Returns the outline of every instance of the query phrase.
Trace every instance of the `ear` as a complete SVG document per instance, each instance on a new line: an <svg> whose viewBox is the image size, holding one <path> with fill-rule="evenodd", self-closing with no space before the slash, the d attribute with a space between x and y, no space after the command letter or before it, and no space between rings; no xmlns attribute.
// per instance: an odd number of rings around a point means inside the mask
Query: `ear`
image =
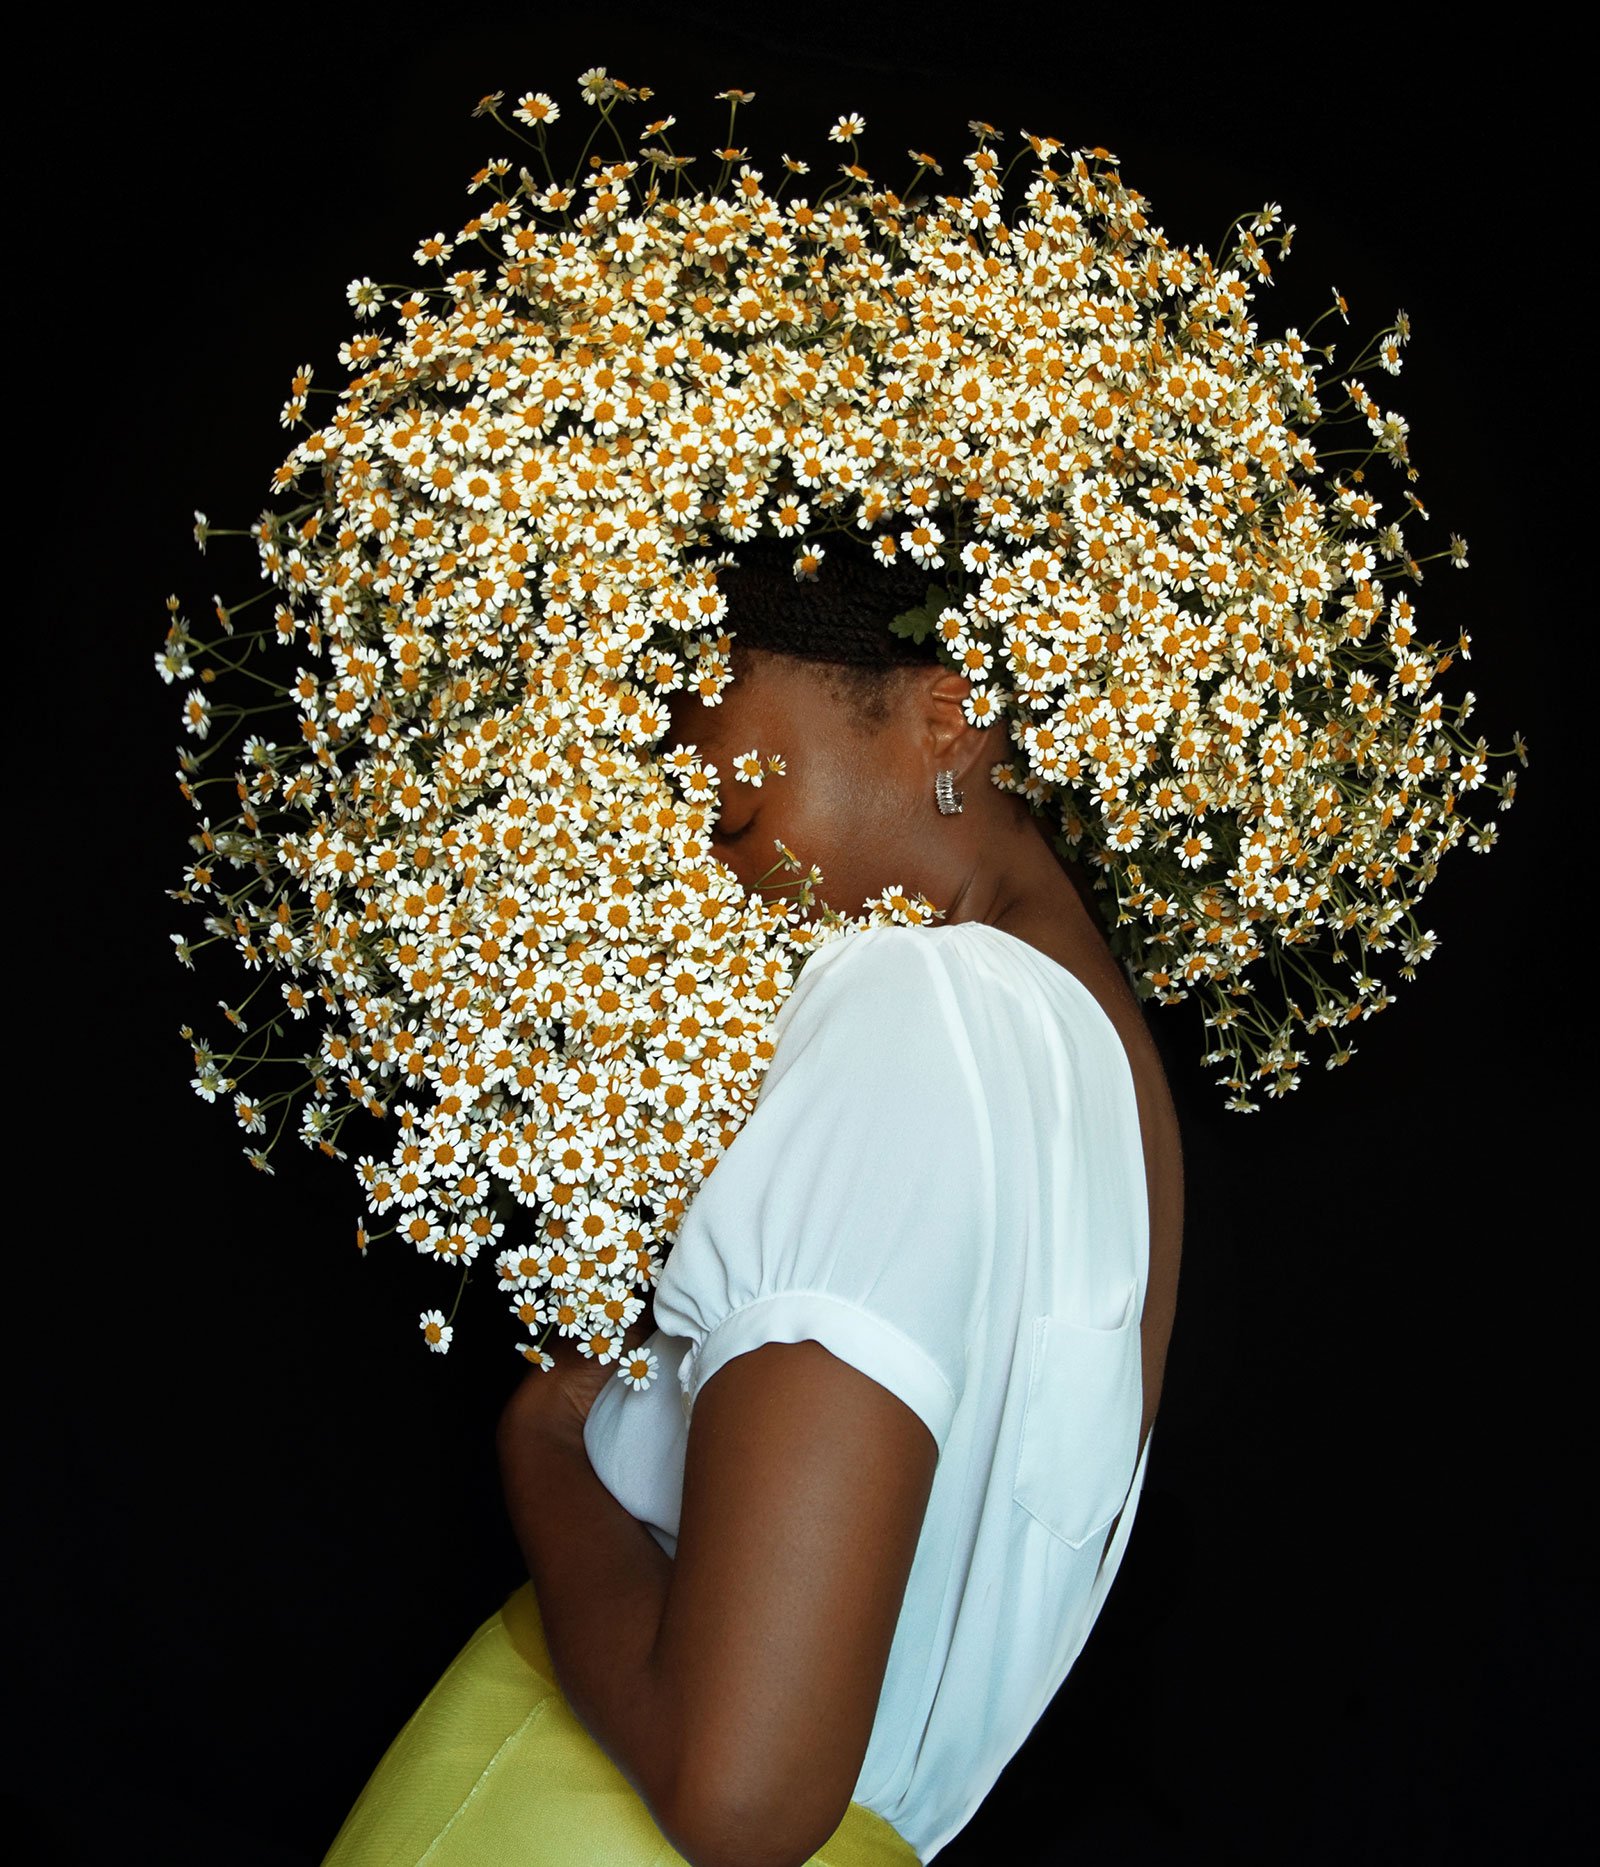
<svg viewBox="0 0 1600 1867"><path fill-rule="evenodd" d="M938 668L919 673L914 688L920 739L928 754L931 772L943 768L952 770L958 782L977 766L986 753L992 763L994 725L976 726L967 720L962 707L972 688L968 677L942 664Z"/></svg>

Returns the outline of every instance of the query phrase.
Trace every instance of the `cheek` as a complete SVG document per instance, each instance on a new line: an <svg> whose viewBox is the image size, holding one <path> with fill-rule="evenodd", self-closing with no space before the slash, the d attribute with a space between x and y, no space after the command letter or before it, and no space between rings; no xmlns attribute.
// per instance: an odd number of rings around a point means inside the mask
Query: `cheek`
<svg viewBox="0 0 1600 1867"><path fill-rule="evenodd" d="M813 864L824 873L823 894L854 888L865 877L874 879L885 861L891 862L904 836L906 801L902 791L886 775L874 772L854 753L809 750L804 763L776 737L775 748L784 751L790 769L783 775L768 774L754 797L746 787L732 783L725 793L727 817L736 827L749 822L749 828L735 841L713 851L747 888L798 882L797 872L785 866L774 840L781 840L797 856L802 870Z"/></svg>
<svg viewBox="0 0 1600 1867"><path fill-rule="evenodd" d="M889 788L865 783L857 776L847 776L835 785L813 789L781 816L774 812L771 828L762 823L772 860L779 854L771 848L771 835L781 836L805 868L813 864L822 871L821 893L830 903L849 912L858 911L859 899L898 879L906 854L905 799ZM796 879L790 871L772 879Z"/></svg>
<svg viewBox="0 0 1600 1867"><path fill-rule="evenodd" d="M713 836L711 854L735 874L747 890L792 879L793 872L782 866L784 859L774 842L779 839L803 858L802 845L811 840L792 810L780 808L775 799L763 799L751 815L749 803L741 800L727 812L736 824L749 823L730 841Z"/></svg>

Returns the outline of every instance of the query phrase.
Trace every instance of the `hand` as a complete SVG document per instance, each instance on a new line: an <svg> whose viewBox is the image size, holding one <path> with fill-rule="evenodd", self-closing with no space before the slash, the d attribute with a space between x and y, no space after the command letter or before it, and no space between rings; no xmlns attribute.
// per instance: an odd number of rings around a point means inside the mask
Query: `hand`
<svg viewBox="0 0 1600 1867"><path fill-rule="evenodd" d="M498 1431L503 1445L508 1433L521 1437L532 1432L545 1432L570 1443L580 1441L591 1407L608 1382L616 1379L627 1355L654 1332L653 1292L645 1307L623 1335L621 1352L605 1363L583 1355L572 1338L558 1338L553 1353L555 1365L549 1369L532 1368L513 1391L502 1412Z"/></svg>

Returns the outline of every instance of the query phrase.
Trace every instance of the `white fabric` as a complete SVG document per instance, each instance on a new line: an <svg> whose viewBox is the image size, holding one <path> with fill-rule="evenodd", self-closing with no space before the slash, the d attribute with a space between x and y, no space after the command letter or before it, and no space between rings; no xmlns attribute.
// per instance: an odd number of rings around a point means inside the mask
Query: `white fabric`
<svg viewBox="0 0 1600 1867"><path fill-rule="evenodd" d="M1114 1578L1142 1487L1140 1327L1148 1273L1146 1181L1131 1069L1112 1025L1084 984L1029 944L984 922L856 930L809 956L775 1023L776 1047L752 1113L691 1203L655 1293L659 1378L642 1394L613 1381L594 1405L584 1434L592 1465L611 1493L675 1554L689 1413L703 1384L731 1359L768 1341L814 1339L900 1397L928 1425L941 1453L855 1797L890 1821L926 1863L963 1828L1068 1675ZM1111 1548L1103 1533L1122 1511Z"/></svg>

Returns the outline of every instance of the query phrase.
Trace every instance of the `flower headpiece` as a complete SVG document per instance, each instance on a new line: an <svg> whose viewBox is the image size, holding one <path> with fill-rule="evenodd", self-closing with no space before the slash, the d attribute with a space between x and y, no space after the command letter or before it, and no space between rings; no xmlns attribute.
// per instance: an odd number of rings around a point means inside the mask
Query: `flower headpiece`
<svg viewBox="0 0 1600 1867"><path fill-rule="evenodd" d="M229 1098L261 1169L295 1107L302 1141L353 1165L381 1237L463 1271L485 1259L541 1367L556 1336L612 1360L693 1195L754 1104L775 1017L809 951L864 924L936 920L940 905L891 887L854 920L815 907L818 872L786 847L753 893L709 853L721 774L687 747L659 754L674 691L715 701L730 677L730 620L718 577L753 537L789 539L797 579L845 549L918 574L925 594L892 625L968 676L971 723L1007 722L1014 753L991 777L1027 800L1094 873L1112 943L1144 997L1202 997L1230 1108L1295 1087L1316 1033L1343 1062L1347 1027L1391 1002L1374 957L1397 948L1403 978L1435 947L1413 912L1444 850L1495 835L1467 818L1475 792L1511 803L1515 781L1434 685L1455 656L1420 639L1400 516L1427 516L1412 492L1389 514L1366 475L1380 456L1412 478L1406 421L1377 403L1359 372L1397 373L1411 327L1403 312L1344 376L1330 417L1311 333L1261 334L1250 293L1293 237L1274 203L1244 221L1224 258L1169 244L1108 153L1033 134L1003 163L998 129L973 121L967 191L902 201L855 160L862 117L842 115L828 135L852 155L818 197L781 198L808 165L786 156L778 190L731 145L711 189L691 192L660 117L629 154L615 116L652 95L592 69L579 82L596 118L575 176L556 177L545 133L562 113L544 92L478 104L539 168L496 157L470 181L482 204L459 232L419 241L417 282L354 281L341 389L297 371L282 422L299 431L251 535L268 589L215 610L221 635L202 641L172 600L160 675L188 682L179 786L202 816L178 900L208 907L205 941L174 935L180 960L222 941L258 975L222 1052L192 1033L198 1094ZM262 707L217 696L219 673L275 687L294 712L280 738L254 729ZM1314 432L1334 419L1367 437L1319 487ZM782 753L751 749L734 780L782 776ZM452 1321L425 1310L425 1339L445 1349ZM654 1361L641 1351L619 1370L643 1386ZM290 1082L258 1088L258 1071L288 1063ZM381 1118L369 1152L346 1129ZM913 190L940 164L915 150Z"/></svg>

